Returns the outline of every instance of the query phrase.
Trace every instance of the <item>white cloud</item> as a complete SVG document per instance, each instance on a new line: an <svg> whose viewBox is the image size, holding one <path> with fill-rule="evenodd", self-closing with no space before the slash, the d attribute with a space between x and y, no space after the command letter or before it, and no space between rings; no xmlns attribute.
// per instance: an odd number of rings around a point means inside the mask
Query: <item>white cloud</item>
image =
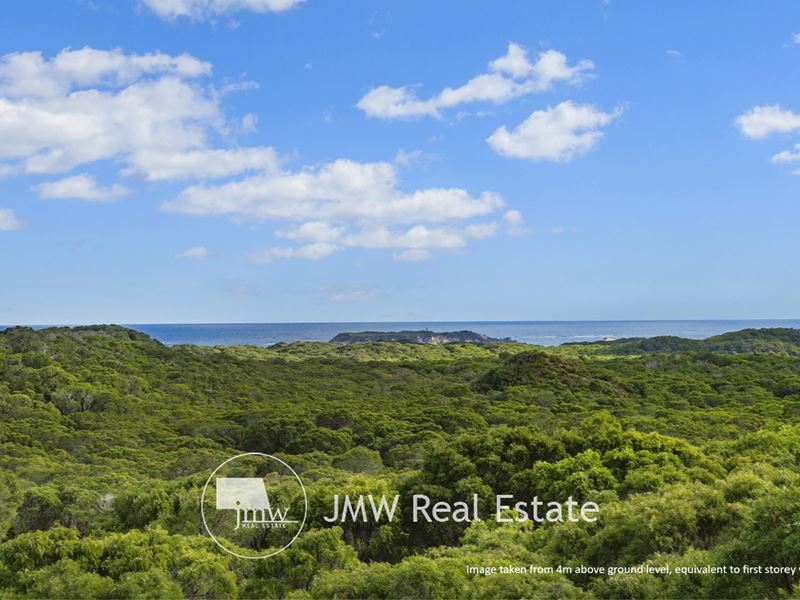
<svg viewBox="0 0 800 600"><path fill-rule="evenodd" d="M170 20L180 17L185 17L195 20L201 20L213 18L222 15L243 11L261 13L286 11L300 4L303 0L141 0L144 4L153 10L159 17Z"/></svg>
<svg viewBox="0 0 800 600"><path fill-rule="evenodd" d="M373 117L389 119L418 118L424 116L440 116L435 101L419 101L411 88L394 88L384 85L373 89L360 99L356 106L369 116Z"/></svg>
<svg viewBox="0 0 800 600"><path fill-rule="evenodd" d="M205 246L195 246L187 249L181 252L177 256L178 258L202 261L206 259L210 256L210 252L208 250Z"/></svg>
<svg viewBox="0 0 800 600"><path fill-rule="evenodd" d="M129 193L128 189L118 184L111 185L107 187L99 186L93 178L85 173L55 181L39 184L34 188L41 198L54 199L75 199L99 202L115 200Z"/></svg>
<svg viewBox="0 0 800 600"><path fill-rule="evenodd" d="M482 239L493 235L496 228L495 224L487 224L471 225L461 229L450 227L432 227L424 225L416 225L406 230L396 231L383 226L367 227L356 233L348 235L343 241L346 246L353 247L380 248L437 249L455 249L464 247L469 239Z"/></svg>
<svg viewBox="0 0 800 600"><path fill-rule="evenodd" d="M408 151L402 148L397 151L394 158L393 163L399 167L422 166L426 166L430 164L441 160L441 156L438 154L424 151L420 149Z"/></svg>
<svg viewBox="0 0 800 600"><path fill-rule="evenodd" d="M22 228L24 225L21 220L20 221L12 209L0 209L0 231L10 231Z"/></svg>
<svg viewBox="0 0 800 600"><path fill-rule="evenodd" d="M333 242L340 238L345 231L343 227L335 226L323 221L310 221L290 230L278 232L277 236L296 241L301 241L327 243Z"/></svg>
<svg viewBox="0 0 800 600"><path fill-rule="evenodd" d="M334 244L319 242L297 247L278 247L252 253L250 257L251 262L258 264L268 263L277 258L301 258L311 260L318 260L326 257L338 250L338 246Z"/></svg>
<svg viewBox="0 0 800 600"><path fill-rule="evenodd" d="M800 144L795 144L794 149L792 150L784 150L772 156L771 161L776 164L783 164L800 162Z"/></svg>
<svg viewBox="0 0 800 600"><path fill-rule="evenodd" d="M522 235L528 232L523 216L518 210L508 210L503 216L503 220L505 224L507 232L511 235Z"/></svg>
<svg viewBox="0 0 800 600"><path fill-rule="evenodd" d="M503 216L504 221L508 224L512 226L518 226L524 224L524 220L520 212L516 210L511 210L506 212Z"/></svg>
<svg viewBox="0 0 800 600"><path fill-rule="evenodd" d="M254 133L257 129L257 124L258 120L257 116L251 113L249 113L242 117L241 124L239 127L240 133L245 134Z"/></svg>
<svg viewBox="0 0 800 600"><path fill-rule="evenodd" d="M471 224L464 228L464 236L468 239L485 239L496 235L497 227L495 223L480 223L478 224Z"/></svg>
<svg viewBox="0 0 800 600"><path fill-rule="evenodd" d="M401 148L397 152L395 156L394 162L399 165L404 166L408 166L417 162L423 158L424 153L420 150L407 151Z"/></svg>
<svg viewBox="0 0 800 600"><path fill-rule="evenodd" d="M775 164L789 164L800 163L800 144L795 144L793 150L784 150L772 156L771 161ZM800 169L794 169L791 174L800 175Z"/></svg>
<svg viewBox="0 0 800 600"><path fill-rule="evenodd" d="M562 53L555 50L549 50L539 53L537 61L533 64L528 60L526 51L517 44L511 43L505 56L495 60L490 65L490 70L501 73L506 73L517 79L526 78L533 78L529 83L534 91L545 91L551 88L553 83L557 81L562 81L573 84L578 83L595 67L592 61L584 59L571 68L568 64L566 56Z"/></svg>
<svg viewBox="0 0 800 600"><path fill-rule="evenodd" d="M750 109L736 118L735 122L746 137L753 139L763 138L774 133L787 133L800 129L800 114L781 108L778 104L757 106Z"/></svg>
<svg viewBox="0 0 800 600"><path fill-rule="evenodd" d="M313 260L319 260L341 250L349 248L396 249L401 250L392 256L398 260L424 260L431 257L431 250L455 250L464 248L470 240L483 239L496 235L497 227L495 223L477 223L461 227L447 226L433 227L425 225L415 225L407 228L401 227L392 228L381 225L366 225L354 231L347 231L343 228L326 227L330 231L335 231L334 235L329 235L325 241L316 241L297 247L275 247L250 254L250 260L257 264L266 263L278 258L303 258ZM307 241L314 238L297 236L292 239ZM318 228L322 223L314 223L314 227Z"/></svg>
<svg viewBox="0 0 800 600"><path fill-rule="evenodd" d="M544 160L567 162L593 148L604 135L598 128L607 125L621 114L621 108L608 113L588 104L576 104L570 101L565 101L554 107L535 111L524 121L510 132L505 126L497 129L487 140L492 149L504 156L527 159L535 161Z"/></svg>
<svg viewBox="0 0 800 600"><path fill-rule="evenodd" d="M494 60L490 64L490 70L497 72L506 73L516 78L523 78L529 76L533 70L533 66L528 59L527 52L524 48L519 45L511 42L508 47L506 55Z"/></svg>
<svg viewBox="0 0 800 600"><path fill-rule="evenodd" d="M256 219L281 219L297 221L324 220L347 220L378 221L386 223L439 222L464 219L486 215L503 206L503 199L498 195L487 191L475 198L464 190L457 188L429 188L406 193L397 189L397 177L395 169L390 163L361 163L344 159L339 159L319 167L273 174L259 174L219 185L200 184L189 187L162 207L167 211L206 216L226 216Z"/></svg>
<svg viewBox="0 0 800 600"><path fill-rule="evenodd" d="M452 226L433 227L425 225L415 225L407 229L393 229L382 226L368 226L355 233L345 236L342 241L343 247L349 247L399 250L392 256L397 260L426 260L432 257L431 250L456 250L464 248L470 240L484 239L495 235L497 230L496 223L477 223L462 227Z"/></svg>
<svg viewBox="0 0 800 600"><path fill-rule="evenodd" d="M792 38L794 43L796 44L800 44L800 33L795 33Z"/></svg>
<svg viewBox="0 0 800 600"><path fill-rule="evenodd" d="M105 87L122 87L148 75L168 75L180 78L193 78L210 75L211 65L187 54L172 56L158 52L138 55L124 53L121 49L103 50L85 47L77 50L65 49L50 60L46 60L40 52L15 52L0 57L0 95L15 98L52 98L64 95L77 88L101 85Z"/></svg>
<svg viewBox="0 0 800 600"><path fill-rule="evenodd" d="M192 179L212 179L228 177L251 171L275 172L279 170L280 162L274 149L266 147L257 148L215 149L194 150L185 152L172 152L144 150L138 151L130 157L130 167L124 172L128 174L139 174L149 181Z"/></svg>
<svg viewBox="0 0 800 600"><path fill-rule="evenodd" d="M0 160L26 173L66 172L79 165L119 157L126 161L135 152L173 153L206 148L209 130L223 130L226 124L219 108L219 96L198 84L195 78L210 74L211 66L187 55L171 56L160 54L130 55L117 50L106 51L86 48L77 51L65 50L47 61L37 52L6 55L0 59Z"/></svg>
<svg viewBox="0 0 800 600"><path fill-rule="evenodd" d="M573 66L569 66L565 55L555 50L549 50L539 54L535 63L528 60L527 51L518 44L510 43L506 55L489 63L489 73L479 74L462 86L455 88L446 88L429 100L420 100L411 86L395 87L381 85L371 90L356 105L370 117L389 119L418 118L428 116L439 117L443 109L452 108L466 103L485 102L500 104L520 96L547 91L557 81L575 84L583 80L594 65L590 60L583 60Z"/></svg>

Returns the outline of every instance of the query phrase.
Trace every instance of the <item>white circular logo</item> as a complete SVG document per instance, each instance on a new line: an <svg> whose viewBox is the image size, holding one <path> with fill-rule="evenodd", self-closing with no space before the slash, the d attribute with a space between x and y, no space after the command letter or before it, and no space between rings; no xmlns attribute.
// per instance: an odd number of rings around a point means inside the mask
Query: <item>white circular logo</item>
<svg viewBox="0 0 800 600"><path fill-rule="evenodd" d="M271 455L255 452L249 452L229 458L214 470L204 486L201 498L201 515L205 529L218 546L230 554L245 559L261 559L276 555L289 547L301 533L307 517L308 501L305 488L299 476L287 463Z"/></svg>

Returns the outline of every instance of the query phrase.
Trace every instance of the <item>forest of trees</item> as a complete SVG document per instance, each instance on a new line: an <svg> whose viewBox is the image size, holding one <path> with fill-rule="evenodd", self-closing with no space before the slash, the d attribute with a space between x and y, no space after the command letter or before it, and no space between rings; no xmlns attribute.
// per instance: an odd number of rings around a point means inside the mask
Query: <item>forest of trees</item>
<svg viewBox="0 0 800 600"><path fill-rule="evenodd" d="M350 344L298 343L268 347L168 347L140 333L116 326L41 329L13 328L0 332L0 598L800 598L799 573L678 574L676 567L728 565L800 566L800 333L792 330L751 330L700 342L668 338L570 345L550 349L515 343L422 345L384 342ZM309 494L307 527L289 549L267 560L247 561L222 552L204 532L199 511L200 491L213 468L240 452L264 452L285 460L299 473ZM497 493L562 501L568 496L595 501L603 508L595 523L415 523L404 503L393 522L326 523L335 494L427 494L434 500L458 501L476 494L488 507ZM670 565L671 572L585 574L575 567L633 567ZM482 575L468 572L468 566L541 566L524 575Z"/></svg>

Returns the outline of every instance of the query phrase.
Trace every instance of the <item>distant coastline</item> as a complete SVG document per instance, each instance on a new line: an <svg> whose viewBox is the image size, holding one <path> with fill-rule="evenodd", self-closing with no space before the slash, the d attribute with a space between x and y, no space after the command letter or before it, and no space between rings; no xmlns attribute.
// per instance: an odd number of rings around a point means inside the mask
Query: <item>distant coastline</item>
<svg viewBox="0 0 800 600"><path fill-rule="evenodd" d="M123 324L127 327L143 332L168 345L189 344L212 346L248 345L265 346L283 342L310 341L326 342L342 333L357 331L384 331L417 330L448 331L469 330L496 339L510 338L517 341L545 346L554 346L566 343L638 337L674 336L691 339L700 339L749 328L800 328L800 319L762 320L629 320L607 321L470 321L384 322L298 323L161 324ZM35 326L40 329L46 326Z"/></svg>
<svg viewBox="0 0 800 600"><path fill-rule="evenodd" d="M406 330L385 332L379 331L343 332L333 337L329 342L335 344L346 344L370 342L398 342L431 344L435 345L461 342L480 343L503 342L512 342L511 338L500 339L477 333L469 330L451 331L435 331L426 329L413 331Z"/></svg>

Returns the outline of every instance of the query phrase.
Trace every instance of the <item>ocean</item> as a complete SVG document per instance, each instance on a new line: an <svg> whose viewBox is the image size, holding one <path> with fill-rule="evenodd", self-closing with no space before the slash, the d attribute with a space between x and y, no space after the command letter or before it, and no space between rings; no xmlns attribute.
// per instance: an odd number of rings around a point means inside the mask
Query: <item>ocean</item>
<svg viewBox="0 0 800 600"><path fill-rule="evenodd" d="M568 342L595 341L606 338L647 337L667 335L698 339L747 328L764 328L781 327L800 328L800 320L664 320L660 321L481 321L459 322L370 322L348 323L253 323L231 324L131 324L126 326L145 333L166 344L229 345L251 345L264 346L282 342L307 341L328 341L338 333L369 330L376 331L419 330L447 331L470 330L497 338L511 338L517 341L546 346L557 345Z"/></svg>

